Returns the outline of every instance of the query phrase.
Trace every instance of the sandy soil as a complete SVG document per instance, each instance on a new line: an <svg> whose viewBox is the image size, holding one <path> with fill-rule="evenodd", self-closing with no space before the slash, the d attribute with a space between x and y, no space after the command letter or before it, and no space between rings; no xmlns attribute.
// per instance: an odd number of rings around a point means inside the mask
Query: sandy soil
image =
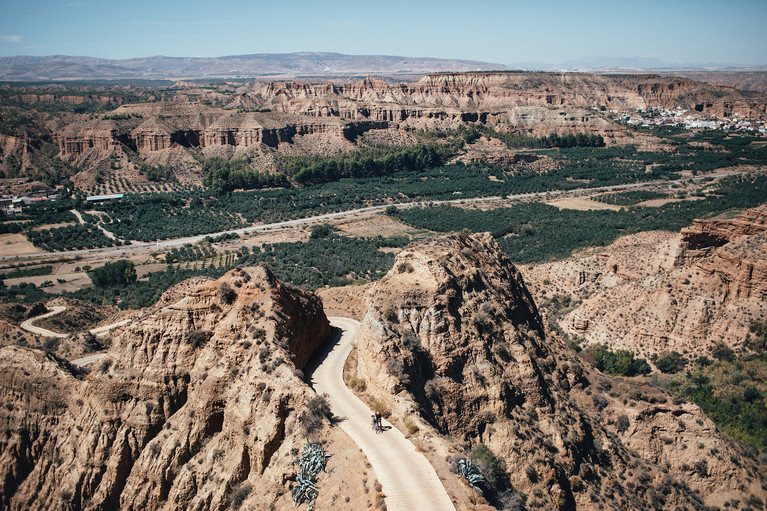
<svg viewBox="0 0 767 511"><path fill-rule="evenodd" d="M40 285L46 281L51 281L56 282L56 278L63 278L62 276L50 274L51 275L32 276L16 278L6 279L4 281L7 286L17 285L21 283L32 283L39 287Z"/></svg>
<svg viewBox="0 0 767 511"><path fill-rule="evenodd" d="M584 211L589 210L610 210L617 211L621 209L621 206L594 201L586 198L566 198L547 201L545 203L556 207L559 209L568 209Z"/></svg>
<svg viewBox="0 0 767 511"><path fill-rule="evenodd" d="M637 206L642 207L658 207L662 206L666 204L687 201L693 201L702 200L704 197L699 197L690 197L683 199L668 198L648 200L641 203L637 204Z"/></svg>
<svg viewBox="0 0 767 511"><path fill-rule="evenodd" d="M335 316L348 317L356 320L361 321L367 311L366 296L373 283L359 285L352 285L340 287L322 288L315 291L323 302L323 308L328 316Z"/></svg>
<svg viewBox="0 0 767 511"><path fill-rule="evenodd" d="M35 253L43 253L43 251L29 242L24 234L17 233L15 234L4 234L0 235L0 255L17 255Z"/></svg>
<svg viewBox="0 0 767 511"><path fill-rule="evenodd" d="M417 230L403 223L384 214L377 214L370 216L354 217L352 219L334 223L341 231L345 235L359 237L373 237L380 235L385 237L400 236L409 236L412 238L420 238L424 237L422 234L428 231Z"/></svg>
<svg viewBox="0 0 767 511"><path fill-rule="evenodd" d="M236 249L243 245L252 246L261 246L265 243L274 244L272 243L290 242L305 241L309 238L310 230L302 227L300 228L291 228L265 233L257 233L245 235L242 240L237 240L228 244L223 245L222 248L227 249Z"/></svg>
<svg viewBox="0 0 767 511"><path fill-rule="evenodd" d="M135 266L138 279L141 279L149 273L159 271L165 269L166 265L162 263L157 263L153 264L144 264Z"/></svg>

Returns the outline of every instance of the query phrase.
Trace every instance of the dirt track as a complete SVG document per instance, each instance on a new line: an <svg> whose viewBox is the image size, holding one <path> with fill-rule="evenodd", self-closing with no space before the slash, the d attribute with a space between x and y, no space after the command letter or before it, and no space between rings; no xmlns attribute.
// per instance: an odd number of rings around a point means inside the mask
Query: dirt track
<svg viewBox="0 0 767 511"><path fill-rule="evenodd" d="M64 311L67 308L63 306L53 306L49 312L22 322L21 327L22 328L28 331L45 337L54 338L65 338L68 334L57 333L47 329L32 325L34 321L58 314Z"/></svg>
<svg viewBox="0 0 767 511"><path fill-rule="evenodd" d="M64 306L53 306L50 311L44 314L25 321L21 324L21 328L31 332L45 337L54 338L66 338L69 334L58 333L41 327L34 326L33 322L62 312L67 308ZM132 317L114 323L89 330L93 335L99 336L104 334L117 327L125 325L132 321ZM70 361L73 365L84 366L96 362L107 354L102 352L89 355L79 359Z"/></svg>
<svg viewBox="0 0 767 511"><path fill-rule="evenodd" d="M386 497L386 503L388 511L446 511L455 509L450 498L433 468L426 459L402 433L384 420L385 432L378 434L371 429L371 410L346 387L342 377L344 363L356 341L360 323L347 318L330 318L332 324L342 329L340 338L312 374L311 383L317 394L327 394L332 413L340 419L340 427L357 443L369 460Z"/></svg>

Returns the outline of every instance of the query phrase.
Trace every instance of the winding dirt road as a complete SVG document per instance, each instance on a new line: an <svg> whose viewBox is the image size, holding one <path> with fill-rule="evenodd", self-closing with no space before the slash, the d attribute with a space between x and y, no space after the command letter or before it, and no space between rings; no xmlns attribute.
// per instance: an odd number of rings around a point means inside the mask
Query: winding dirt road
<svg viewBox="0 0 767 511"><path fill-rule="evenodd" d="M66 338L69 334L56 332L40 327L35 326L32 322L58 314L66 310L66 306L53 306L50 311L46 313L27 320L21 323L21 328L41 336L51 338ZM113 323L88 330L90 333L98 337L104 335L113 329L127 324L133 320L133 318L129 318ZM82 367L97 362L107 354L103 353L95 353L69 362Z"/></svg>
<svg viewBox="0 0 767 511"><path fill-rule="evenodd" d="M340 338L333 346L312 374L311 383L317 394L327 394L331 410L340 420L340 427L357 443L369 460L386 497L386 503L388 511L447 511L456 509L435 471L423 455L417 452L413 444L398 430L383 420L386 431L377 435L370 427L372 411L348 389L343 380L343 366L357 338L359 322L346 318L330 317L331 324L342 330Z"/></svg>
<svg viewBox="0 0 767 511"><path fill-rule="evenodd" d="M54 338L64 338L68 336L68 334L59 333L40 327L34 326L32 322L58 314L64 311L67 308L63 306L53 306L50 311L46 313L27 320L21 323L21 328L28 331L45 337Z"/></svg>

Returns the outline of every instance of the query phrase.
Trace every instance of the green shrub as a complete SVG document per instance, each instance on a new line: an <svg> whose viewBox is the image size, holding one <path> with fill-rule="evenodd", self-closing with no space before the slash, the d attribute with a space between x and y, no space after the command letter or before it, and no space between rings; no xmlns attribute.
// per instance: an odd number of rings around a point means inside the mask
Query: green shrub
<svg viewBox="0 0 767 511"><path fill-rule="evenodd" d="M655 361L656 366L662 373L675 373L683 369L686 364L685 358L679 353L673 351L671 352L663 352Z"/></svg>
<svg viewBox="0 0 767 511"><path fill-rule="evenodd" d="M628 350L618 350L613 352L601 345L597 345L588 349L593 357L595 367L601 371L612 375L633 376L639 374L648 374L651 369L645 359L637 359L632 351Z"/></svg>
<svg viewBox="0 0 767 511"><path fill-rule="evenodd" d="M231 305L237 298L237 293L228 283L224 282L219 285L218 292L219 299L227 305Z"/></svg>
<svg viewBox="0 0 767 511"><path fill-rule="evenodd" d="M630 421L627 415L623 414L618 417L617 424L617 428L620 433L627 431L630 426Z"/></svg>
<svg viewBox="0 0 767 511"><path fill-rule="evenodd" d="M89 274L94 285L101 288L117 287L129 285L137 280L137 276L134 263L129 260L120 260L111 263L107 263L101 267L94 270Z"/></svg>
<svg viewBox="0 0 767 511"><path fill-rule="evenodd" d="M52 273L53 267L49 265L45 266L41 266L32 268L22 268L10 271L5 274L0 274L0 280L6 279L27 277L36 276L50 275Z"/></svg>
<svg viewBox="0 0 767 511"><path fill-rule="evenodd" d="M509 477L506 471L506 464L504 460L498 457L483 443L479 443L473 447L471 454L471 459L476 462L479 466L488 483L495 488L502 489L507 486Z"/></svg>
<svg viewBox="0 0 767 511"><path fill-rule="evenodd" d="M711 352L712 356L718 360L732 362L735 358L735 354L733 350L728 346L722 342L718 342L711 348Z"/></svg>
<svg viewBox="0 0 767 511"><path fill-rule="evenodd" d="M202 330L196 329L189 332L188 342L192 347L196 349L206 344L212 335L212 332Z"/></svg>

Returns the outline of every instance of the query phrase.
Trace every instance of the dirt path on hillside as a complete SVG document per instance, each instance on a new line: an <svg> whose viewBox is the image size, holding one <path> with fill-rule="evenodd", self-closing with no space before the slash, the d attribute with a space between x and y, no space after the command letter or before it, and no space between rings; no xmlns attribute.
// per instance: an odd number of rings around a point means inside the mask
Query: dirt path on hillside
<svg viewBox="0 0 767 511"><path fill-rule="evenodd" d="M50 311L46 313L27 320L21 323L21 328L28 331L44 337L55 338L65 338L69 335L56 332L40 327L34 326L33 322L42 319L58 314L64 311L67 308L63 306L53 306Z"/></svg>
<svg viewBox="0 0 767 511"><path fill-rule="evenodd" d="M21 328L44 337L53 338L65 338L70 334L64 334L33 325L35 321L58 314L66 310L66 306L53 306L50 311L46 313L27 320L21 324ZM108 325L90 329L89 332L96 336L100 336L105 334L113 329L130 323L135 318L128 318ZM105 352L91 354L76 360L69 361L73 364L81 367L98 361L106 355Z"/></svg>
<svg viewBox="0 0 767 511"><path fill-rule="evenodd" d="M332 413L340 419L340 427L357 443L369 460L386 497L386 503L388 511L447 511L456 509L435 471L426 459L402 433L384 420L385 432L378 434L371 429L371 410L346 387L342 376L344 363L356 341L359 328L359 322L347 318L331 317L331 324L343 330L342 334L312 374L311 383L317 394L327 394Z"/></svg>

